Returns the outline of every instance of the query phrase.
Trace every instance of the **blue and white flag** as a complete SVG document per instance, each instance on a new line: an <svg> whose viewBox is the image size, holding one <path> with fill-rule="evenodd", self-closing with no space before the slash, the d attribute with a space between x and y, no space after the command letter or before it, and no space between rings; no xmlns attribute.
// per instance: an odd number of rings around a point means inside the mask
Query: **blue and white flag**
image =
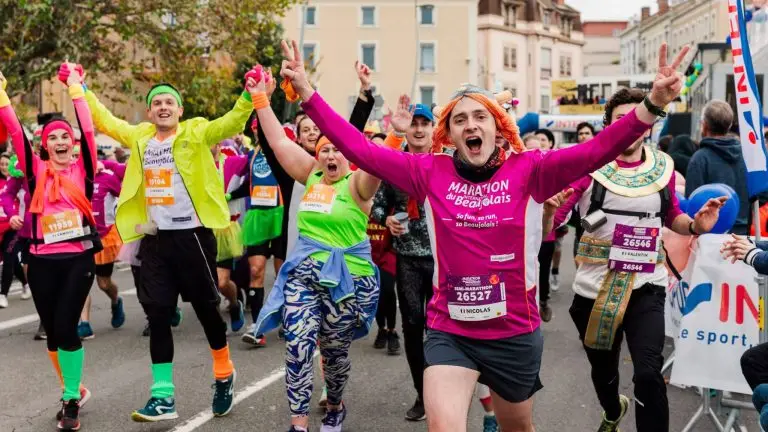
<svg viewBox="0 0 768 432"><path fill-rule="evenodd" d="M728 0L728 5L731 45L732 49L735 91L742 151L747 171L747 184L749 197L753 197L768 188L768 154L765 147L765 141L763 133L763 120L759 93L755 77L752 59L748 42L743 0Z"/></svg>

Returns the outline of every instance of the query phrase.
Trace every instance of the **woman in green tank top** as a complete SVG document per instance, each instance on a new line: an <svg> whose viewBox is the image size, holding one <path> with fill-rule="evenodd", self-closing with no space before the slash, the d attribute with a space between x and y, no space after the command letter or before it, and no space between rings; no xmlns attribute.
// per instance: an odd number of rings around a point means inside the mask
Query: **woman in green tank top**
<svg viewBox="0 0 768 432"><path fill-rule="evenodd" d="M299 206L297 220L299 239L296 245L289 253L257 321L257 333L266 332L282 321L286 343L286 385L291 418L291 431L307 431L313 376L313 352L317 340L321 351L327 391L327 411L321 431L339 431L347 412L342 403L342 393L347 381L350 368L348 353L352 340L365 335L375 315L379 292L378 269L372 262L367 227L372 201L380 183L378 179L361 170L351 171L348 161L327 138L322 137L317 141L315 158L288 138L268 103L268 99L274 88L274 81L268 73L259 85L264 92L264 97L254 97L254 105L263 131L279 162L290 176L307 187Z"/></svg>

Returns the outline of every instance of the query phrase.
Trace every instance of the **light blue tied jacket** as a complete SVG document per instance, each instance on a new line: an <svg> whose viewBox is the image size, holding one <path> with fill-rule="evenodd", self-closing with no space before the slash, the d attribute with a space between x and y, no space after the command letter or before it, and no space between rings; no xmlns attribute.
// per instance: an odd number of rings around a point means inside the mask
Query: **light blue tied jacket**
<svg viewBox="0 0 768 432"><path fill-rule="evenodd" d="M273 287L259 314L256 324L256 335L263 334L280 326L282 319L285 300L284 287L289 276L302 262L316 252L329 252L330 256L327 261L323 264L320 275L320 284L329 288L332 299L336 304L356 295L354 281L344 258L345 254L351 255L368 261L374 269L377 289L380 285L379 272L378 268L372 261L370 242L368 238L361 242L347 248L337 248L326 245L300 234L298 240L287 259L280 269ZM376 301L365 310L357 306L358 324L354 334L354 339L365 337L368 333L376 314L378 302Z"/></svg>

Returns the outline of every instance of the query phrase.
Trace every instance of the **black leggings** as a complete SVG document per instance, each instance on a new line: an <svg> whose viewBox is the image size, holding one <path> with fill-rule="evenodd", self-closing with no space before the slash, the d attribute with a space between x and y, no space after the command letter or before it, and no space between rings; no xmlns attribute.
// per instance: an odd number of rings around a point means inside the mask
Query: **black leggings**
<svg viewBox="0 0 768 432"><path fill-rule="evenodd" d="M0 281L0 294L7 295L10 290L14 275L22 284L27 285L27 279L22 268L19 258L20 249L17 241L17 231L13 230L7 230L4 234L0 243L0 250L2 250L3 263L2 268L2 273Z"/></svg>
<svg viewBox="0 0 768 432"><path fill-rule="evenodd" d="M397 299L395 289L395 276L385 271L380 270L380 295L378 307L376 315L376 321L379 329L394 329L396 325L397 305Z"/></svg>
<svg viewBox="0 0 768 432"><path fill-rule="evenodd" d="M434 260L430 257L409 257L398 255L397 262L397 293L402 319L402 327L406 357L412 377L413 383L420 399L423 400L423 375L425 366L424 347L424 336L426 320L425 311L425 304L429 302L433 294L432 281L434 266Z"/></svg>
<svg viewBox="0 0 768 432"><path fill-rule="evenodd" d="M164 306L155 304L141 303L148 318L150 330L150 356L153 364L172 363L174 355L174 348L171 327L171 322L176 310L176 306ZM211 349L218 350L223 348L227 345L226 332L226 324L221 317L216 304L206 301L192 302L193 308L203 328Z"/></svg>
<svg viewBox="0 0 768 432"><path fill-rule="evenodd" d="M555 249L556 243L555 241L547 242L549 241L543 241L538 255L539 269L539 278L540 300L541 303L546 303L550 297L550 273L552 264L552 260Z"/></svg>
<svg viewBox="0 0 768 432"><path fill-rule="evenodd" d="M88 251L71 257L57 259L43 256L30 255L28 271L30 288L32 292L34 303L46 333L48 350L53 351L60 349L67 351L75 351L82 347L81 341L77 333L77 327L84 304L94 280L94 274L95 266L93 254Z"/></svg>

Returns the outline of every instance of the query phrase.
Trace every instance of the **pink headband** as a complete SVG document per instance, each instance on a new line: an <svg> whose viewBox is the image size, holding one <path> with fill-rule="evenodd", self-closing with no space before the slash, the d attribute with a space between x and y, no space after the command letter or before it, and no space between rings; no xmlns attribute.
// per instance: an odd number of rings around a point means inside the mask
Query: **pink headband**
<svg viewBox="0 0 768 432"><path fill-rule="evenodd" d="M50 122L45 125L42 131L42 148L47 149L47 141L49 134L55 130L63 129L69 133L71 141L71 145L74 145L75 137L72 129L68 122L61 120L57 119Z"/></svg>

